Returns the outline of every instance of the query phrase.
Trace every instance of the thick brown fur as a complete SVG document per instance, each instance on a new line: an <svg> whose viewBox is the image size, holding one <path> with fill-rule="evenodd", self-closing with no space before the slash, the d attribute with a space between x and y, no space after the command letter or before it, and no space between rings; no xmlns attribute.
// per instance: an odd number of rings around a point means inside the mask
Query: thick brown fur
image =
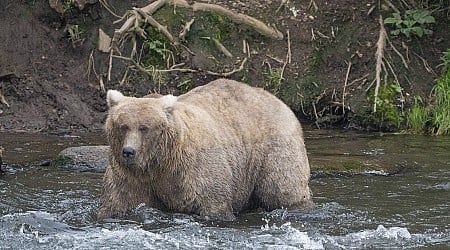
<svg viewBox="0 0 450 250"><path fill-rule="evenodd" d="M260 207L270 210L279 208L298 209L305 209L313 207L312 196L308 185L310 172L301 126L293 112L279 99L262 89L256 88L231 80L219 79L191 91L178 97L168 95L157 98L142 98L126 97L116 91L109 91L107 99L109 107L109 114L105 125L108 141L111 148L110 165L105 172L100 207L98 213L99 219L125 213L141 204L167 211L196 214L215 218L232 219L235 214L250 208ZM135 156L130 160L123 156L124 147L135 149Z"/></svg>

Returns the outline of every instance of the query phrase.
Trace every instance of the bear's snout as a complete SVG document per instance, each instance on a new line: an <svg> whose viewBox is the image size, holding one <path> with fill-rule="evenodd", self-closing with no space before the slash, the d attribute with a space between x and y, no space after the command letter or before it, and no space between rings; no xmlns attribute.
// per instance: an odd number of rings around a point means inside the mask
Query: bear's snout
<svg viewBox="0 0 450 250"><path fill-rule="evenodd" d="M136 153L135 149L129 146L127 146L123 148L122 153L124 159L128 161L128 160L132 160L134 157Z"/></svg>

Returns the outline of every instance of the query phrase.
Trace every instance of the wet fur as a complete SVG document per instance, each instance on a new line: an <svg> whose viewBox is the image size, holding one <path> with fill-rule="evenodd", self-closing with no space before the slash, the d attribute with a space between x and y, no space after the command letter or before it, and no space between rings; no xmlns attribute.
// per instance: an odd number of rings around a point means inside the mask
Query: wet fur
<svg viewBox="0 0 450 250"><path fill-rule="evenodd" d="M108 96L109 114L105 125L108 141L111 147L110 164L105 173L98 217L103 218L125 213L143 203L149 206L168 211L196 214L223 219L234 219L234 214L250 208L262 207L268 210L279 208L305 209L314 206L308 184L310 171L300 124L290 109L278 99L264 90L229 80L219 79L178 97L166 96L151 98L124 97L120 92L109 91ZM136 156L132 162L123 161L122 148L128 145L136 148Z"/></svg>

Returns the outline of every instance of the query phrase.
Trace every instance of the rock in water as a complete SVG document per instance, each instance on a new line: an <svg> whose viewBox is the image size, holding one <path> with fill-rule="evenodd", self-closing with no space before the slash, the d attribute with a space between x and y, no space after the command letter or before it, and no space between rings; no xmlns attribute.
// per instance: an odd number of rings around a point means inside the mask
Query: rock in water
<svg viewBox="0 0 450 250"><path fill-rule="evenodd" d="M56 158L52 163L52 165L70 170L82 172L90 171L91 172L104 172L108 164L109 146L81 146L79 147L73 147L67 148L60 152Z"/></svg>

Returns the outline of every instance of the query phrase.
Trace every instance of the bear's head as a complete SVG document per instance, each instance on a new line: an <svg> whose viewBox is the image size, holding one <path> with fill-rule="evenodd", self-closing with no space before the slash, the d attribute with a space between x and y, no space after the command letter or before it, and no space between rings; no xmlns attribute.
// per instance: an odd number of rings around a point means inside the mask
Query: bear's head
<svg viewBox="0 0 450 250"><path fill-rule="evenodd" d="M145 172L153 165L156 165L158 160L158 154L161 154L163 147L167 147L168 139L173 138L174 128L172 118L173 107L177 101L177 97L170 95L152 98L142 98L128 97L115 90L109 90L107 93L107 102L109 109L108 115L105 126L108 141L111 148L112 160L117 162L120 167L123 167L134 171L140 169Z"/></svg>

